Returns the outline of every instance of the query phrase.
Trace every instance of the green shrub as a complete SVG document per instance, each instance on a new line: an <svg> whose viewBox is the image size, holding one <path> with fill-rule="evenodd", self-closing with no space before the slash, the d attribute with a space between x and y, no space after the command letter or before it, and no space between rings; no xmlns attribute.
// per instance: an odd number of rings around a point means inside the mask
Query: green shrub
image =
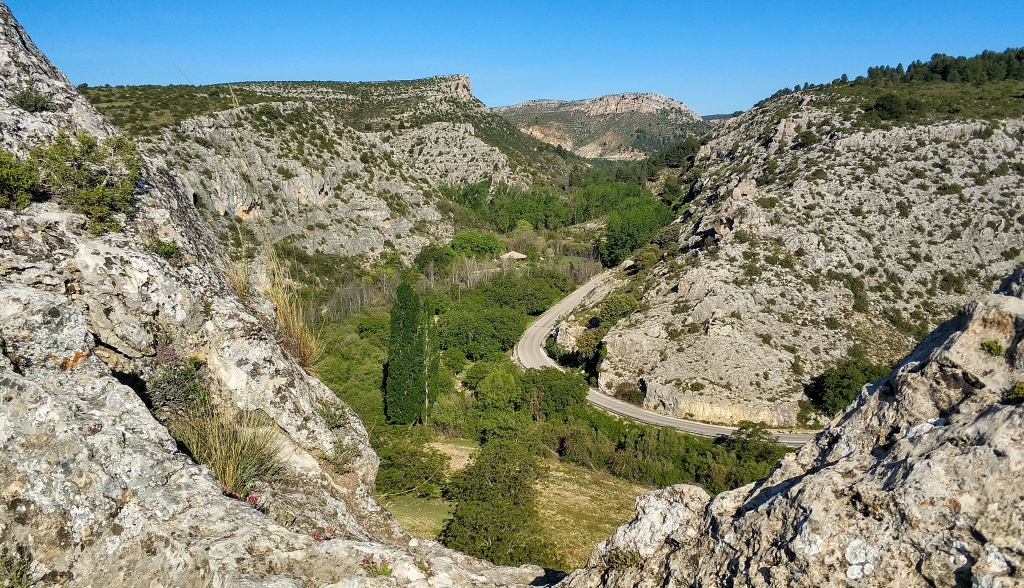
<svg viewBox="0 0 1024 588"><path fill-rule="evenodd" d="M167 241L157 238L153 238L146 244L145 249L165 259L170 261L178 259L182 251L181 247L173 241Z"/></svg>
<svg viewBox="0 0 1024 588"><path fill-rule="evenodd" d="M447 521L439 536L440 541L447 547L502 565L517 565L532 563L557 567L558 563L549 555L555 551L540 538L540 520L536 505L537 492L535 485L541 474L540 466L524 445L502 441L495 441L485 445L473 464L454 476L444 491L445 498L456 503L452 518Z"/></svg>
<svg viewBox="0 0 1024 588"><path fill-rule="evenodd" d="M616 293L609 296L602 300L598 307L598 315L602 324L609 326L613 325L619 320L631 314L639 308L639 303L633 295Z"/></svg>
<svg viewBox="0 0 1024 588"><path fill-rule="evenodd" d="M1016 405L1024 403L1024 382L1019 382L1009 391L1008 391L1004 397L1004 403Z"/></svg>
<svg viewBox="0 0 1024 588"><path fill-rule="evenodd" d="M38 169L30 163L21 163L16 160L14 155L4 150L0 150L0 207L8 207L18 210L25 208L36 194L38 189Z"/></svg>
<svg viewBox="0 0 1024 588"><path fill-rule="evenodd" d="M1000 342L993 340L982 342L981 347L991 355L997 357L1003 356L1004 351L1004 347Z"/></svg>
<svg viewBox="0 0 1024 588"><path fill-rule="evenodd" d="M141 160L134 143L121 136L110 137L101 141L82 132L73 139L61 132L50 147L34 149L31 156L39 171L39 181L44 191L59 198L61 203L88 218L90 231L96 234L121 230L121 223L114 217L119 213L129 214L134 210L136 183L141 173Z"/></svg>
<svg viewBox="0 0 1024 588"><path fill-rule="evenodd" d="M183 409L188 411L205 409L209 400L209 392L204 384L200 372L204 364L200 359L193 357L185 359L171 359L165 362L146 384L145 399L152 409L168 408L179 411Z"/></svg>
<svg viewBox="0 0 1024 588"><path fill-rule="evenodd" d="M373 446L380 459L380 466L376 480L376 492L383 496L410 494L421 497L439 497L441 493L441 486L447 475L450 458L434 449L425 448L414 440L392 429L393 433L380 435Z"/></svg>
<svg viewBox="0 0 1024 588"><path fill-rule="evenodd" d="M805 393L821 411L831 416L835 416L854 400L863 386L886 376L890 370L889 366L871 363L863 359L850 357L844 360L812 380L805 388Z"/></svg>
<svg viewBox="0 0 1024 588"><path fill-rule="evenodd" d="M9 555L5 553L0 556L0 588L28 588L36 584L31 578L30 574L31 560L19 553Z"/></svg>
<svg viewBox="0 0 1024 588"><path fill-rule="evenodd" d="M486 233L480 233L469 231L465 231L454 236L451 242L451 248L456 252L469 257L486 257L500 255L505 251L504 245L494 235Z"/></svg>
<svg viewBox="0 0 1024 588"><path fill-rule="evenodd" d="M14 94L9 97L10 104L31 113L35 113L54 110L54 105L51 96L37 90L35 88L29 87Z"/></svg>
<svg viewBox="0 0 1024 588"><path fill-rule="evenodd" d="M639 569L643 567L644 563L643 557L637 551L629 550L614 549L607 555L605 560L608 567L614 570Z"/></svg>
<svg viewBox="0 0 1024 588"><path fill-rule="evenodd" d="M615 396L624 401L637 406L643 406L645 395L636 384L626 382L622 382L615 386Z"/></svg>

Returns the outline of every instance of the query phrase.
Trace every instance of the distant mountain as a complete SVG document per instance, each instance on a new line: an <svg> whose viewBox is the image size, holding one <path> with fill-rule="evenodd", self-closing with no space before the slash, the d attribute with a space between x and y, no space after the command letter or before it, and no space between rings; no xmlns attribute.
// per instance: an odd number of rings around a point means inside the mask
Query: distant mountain
<svg viewBox="0 0 1024 588"><path fill-rule="evenodd" d="M666 147L690 134L704 134L711 126L686 104L661 95L649 93L623 93L576 101L537 100L491 109L527 134L585 157L623 160L643 158Z"/></svg>

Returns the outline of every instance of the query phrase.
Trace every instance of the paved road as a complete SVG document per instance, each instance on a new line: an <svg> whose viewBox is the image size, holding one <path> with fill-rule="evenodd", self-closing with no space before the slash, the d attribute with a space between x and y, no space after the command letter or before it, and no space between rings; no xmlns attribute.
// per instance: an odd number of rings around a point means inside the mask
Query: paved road
<svg viewBox="0 0 1024 588"><path fill-rule="evenodd" d="M543 348L546 338L560 319L580 304L584 297L613 274L607 270L579 288L538 318L536 322L528 328L516 346L515 355L518 362L525 368L537 368L549 366L561 369L547 354ZM709 437L715 437L731 434L736 428L690 421L656 413L611 397L591 388L588 393L588 402L608 412L644 423L675 428L686 432ZM788 446L799 447L812 438L815 434L774 431L781 443Z"/></svg>

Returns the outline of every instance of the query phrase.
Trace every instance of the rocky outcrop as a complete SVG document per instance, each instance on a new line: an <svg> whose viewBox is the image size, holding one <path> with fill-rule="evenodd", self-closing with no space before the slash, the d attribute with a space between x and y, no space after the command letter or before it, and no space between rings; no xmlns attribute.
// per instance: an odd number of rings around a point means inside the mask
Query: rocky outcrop
<svg viewBox="0 0 1024 588"><path fill-rule="evenodd" d="M576 101L536 100L492 109L514 124L522 131L550 144L562 147L584 157L623 160L642 159L690 133L701 134L710 127L690 107L674 99L651 93L623 93Z"/></svg>
<svg viewBox="0 0 1024 588"><path fill-rule="evenodd" d="M972 297L987 292L1021 263L1024 238L1024 120L938 122L930 125L861 129L837 113L835 104L801 93L768 102L720 124L697 156L688 207L678 220L682 233L677 247L667 248L664 261L635 279L643 281L645 308L620 322L605 338L608 353L598 370L602 389L610 391L620 382L645 382L645 407L675 416L727 424L754 419L780 428L813 425L803 392L804 383L844 358L855 344L877 363L898 361L923 336Z"/></svg>
<svg viewBox="0 0 1024 588"><path fill-rule="evenodd" d="M240 300L217 269L224 256L193 202L161 160L143 156L143 178L137 186L137 209L121 233L96 236L87 231L85 217L61 210L55 202L37 202L22 211L0 210L0 446L0 555L30 559L29 580L73 586L245 586L407 585L443 587L529 584L545 576L540 568L501 569L447 550L433 542L411 540L371 496L378 462L361 422L327 387L301 369L276 341L272 308L258 293ZM231 417L249 416L270 424L283 457L283 473L262 485L252 502L226 496L211 470L192 461L146 405L154 376L178 359L194 357L204 365L199 375L217 411ZM5 6L0 3L0 55L4 56L0 93L3 102L27 83L52 96L53 110L30 114L11 105L0 112L0 143L20 155L64 132L85 131L102 139L114 132L31 42ZM370 555L391 561L391 577L372 577L361 559ZM170 260L151 252L144 245L155 238L173 242L181 251ZM344 470L334 471L327 458L340 442L352 455ZM334 414L330 428L322 416L324 407Z"/></svg>
<svg viewBox="0 0 1024 588"><path fill-rule="evenodd" d="M650 493L637 500L637 518L596 548L586 567L573 573L560 586L567 588L697 587L946 586L1019 586L1024 565L1024 498L1018 480L1024 473L1024 406L1004 403L1007 394L1024 386L1024 301L1009 283L999 294L985 296L967 305L952 319L938 328L884 380L865 387L856 401L809 444L782 459L769 478L709 499L699 487L679 486Z"/></svg>

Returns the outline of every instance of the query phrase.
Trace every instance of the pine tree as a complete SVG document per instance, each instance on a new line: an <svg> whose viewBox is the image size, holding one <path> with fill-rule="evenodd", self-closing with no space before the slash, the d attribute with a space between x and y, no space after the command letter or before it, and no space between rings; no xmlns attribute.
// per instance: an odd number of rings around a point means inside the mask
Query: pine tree
<svg viewBox="0 0 1024 588"><path fill-rule="evenodd" d="M391 310L391 326L388 344L388 361L385 367L384 396L384 407L387 420L394 424L410 424L420 419L426 400L426 390L424 364L424 337L419 296L407 283L401 282L396 291L396 300Z"/></svg>

